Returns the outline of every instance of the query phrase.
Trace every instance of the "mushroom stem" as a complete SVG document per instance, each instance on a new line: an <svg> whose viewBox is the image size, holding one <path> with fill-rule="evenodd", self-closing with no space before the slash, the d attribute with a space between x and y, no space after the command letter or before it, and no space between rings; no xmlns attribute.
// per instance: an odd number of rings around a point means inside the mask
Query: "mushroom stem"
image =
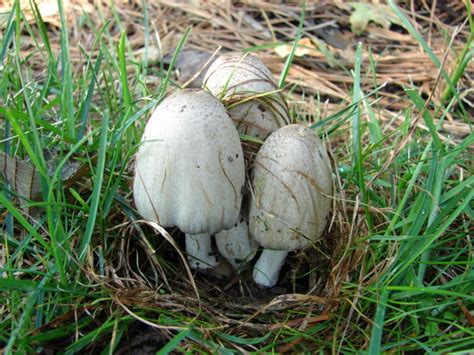
<svg viewBox="0 0 474 355"><path fill-rule="evenodd" d="M185 234L185 240L187 256L189 265L193 269L198 269L203 270L210 269L214 267L218 264L218 260L216 254L212 251L211 235L208 233L204 233L200 234Z"/></svg>
<svg viewBox="0 0 474 355"><path fill-rule="evenodd" d="M261 255L257 261L254 267L253 274L253 278L256 283L260 286L267 287L272 287L277 283L280 271L283 265L287 255L289 251L283 250L276 250L264 249Z"/></svg>

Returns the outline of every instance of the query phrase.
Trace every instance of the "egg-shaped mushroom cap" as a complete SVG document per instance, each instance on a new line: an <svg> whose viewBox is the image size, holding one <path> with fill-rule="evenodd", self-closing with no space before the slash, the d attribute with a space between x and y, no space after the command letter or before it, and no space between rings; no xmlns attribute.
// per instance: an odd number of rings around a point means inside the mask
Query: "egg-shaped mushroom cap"
<svg viewBox="0 0 474 355"><path fill-rule="evenodd" d="M251 184L253 193L249 213L250 233L260 245L267 249L286 250L296 250L306 247L313 240L319 239L324 229L327 217L330 211L332 190L332 180L330 162L322 142L310 129L295 124L281 128L270 135L260 149L255 160Z"/></svg>
<svg viewBox="0 0 474 355"><path fill-rule="evenodd" d="M199 90L181 90L167 97L156 108L146 126L137 155L134 182L134 199L138 210L144 218L158 222L163 227L177 226L182 232L191 234L212 233L231 227L238 221L245 176L243 154L238 134L231 120L221 103L209 93Z"/></svg>
<svg viewBox="0 0 474 355"><path fill-rule="evenodd" d="M206 73L203 85L213 94L224 98L228 98L237 94L250 94L271 92L279 89L275 82L272 74L262 61L256 57L239 53L222 55L215 60Z"/></svg>
<svg viewBox="0 0 474 355"><path fill-rule="evenodd" d="M256 57L246 54L239 53L220 56L209 68L205 76L203 85L214 95L222 100L240 133L256 137L263 140L271 133L281 127L290 124L290 117L288 107L271 73L264 63ZM258 149L251 149L249 154L254 153Z"/></svg>

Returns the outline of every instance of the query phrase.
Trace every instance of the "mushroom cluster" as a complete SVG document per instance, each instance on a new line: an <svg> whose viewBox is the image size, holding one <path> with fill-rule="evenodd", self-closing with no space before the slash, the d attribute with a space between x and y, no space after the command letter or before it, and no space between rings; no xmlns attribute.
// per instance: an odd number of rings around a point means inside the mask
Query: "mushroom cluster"
<svg viewBox="0 0 474 355"><path fill-rule="evenodd" d="M280 270L289 251L304 248L321 238L330 209L332 190L331 166L323 144L313 131L298 124L291 124L288 107L269 70L258 58L248 55L222 55L210 66L204 78L203 90L180 90L165 98L158 106L147 123L137 155L133 191L137 210L146 219L154 221L164 227L178 227L185 235L185 244L189 264L193 269L207 270L217 266L221 255L238 271L254 258L260 245L263 250L254 267L253 278L258 285L269 288L277 283ZM245 137L256 137L254 141L240 142L239 133ZM212 239L214 235L218 252L213 250ZM247 187L245 182L246 170L250 172ZM257 141L264 141L260 147Z"/></svg>

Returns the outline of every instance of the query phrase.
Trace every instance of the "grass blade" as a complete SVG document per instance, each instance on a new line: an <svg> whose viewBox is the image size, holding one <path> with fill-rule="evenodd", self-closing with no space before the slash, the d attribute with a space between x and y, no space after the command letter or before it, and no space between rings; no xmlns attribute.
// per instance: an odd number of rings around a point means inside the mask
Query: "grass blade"
<svg viewBox="0 0 474 355"><path fill-rule="evenodd" d="M459 103L460 107L465 111L463 104L458 95L457 91L450 78L446 71L441 67L441 63L432 50L428 44L421 35L415 28L412 24L405 16L400 10L393 0L388 0L389 5L396 14L403 24L406 29L417 41L428 55L432 61L441 72L441 74L449 88L456 98Z"/></svg>
<svg viewBox="0 0 474 355"><path fill-rule="evenodd" d="M85 232L80 245L79 254L79 258L82 262L86 258L92 236L97 218L98 211L101 195L101 190L103 182L105 169L105 165L107 152L109 117L109 113L105 111L101 122L100 141L97 166L94 179L94 186L91 198L91 203Z"/></svg>
<svg viewBox="0 0 474 355"><path fill-rule="evenodd" d="M469 35L463 48L460 54L457 59L456 65L454 67L455 69L451 76L452 86L455 87L465 72L468 66L472 61L473 56L474 52L472 45L474 38L474 23L472 11L472 5L470 1L465 2L470 30ZM443 93L441 99L441 105L447 102L453 92L451 86L448 86Z"/></svg>
<svg viewBox="0 0 474 355"><path fill-rule="evenodd" d="M124 110L125 112L129 110L132 104L132 99L130 93L128 82L127 68L126 57L126 32L122 31L119 42L118 50L118 54L120 69L120 80L122 91L122 96L124 103Z"/></svg>
<svg viewBox="0 0 474 355"><path fill-rule="evenodd" d="M369 213L369 200L366 187L364 169L363 167L362 142L363 131L361 125L361 118L360 103L362 98L361 95L361 75L362 53L362 43L358 43L356 50L355 62L353 75L354 79L353 96L352 102L356 105L352 117L352 129L353 149L354 159L353 157L354 170L357 174L357 179L359 190L361 194L367 220L369 226L369 230L371 230L373 226L371 213Z"/></svg>
<svg viewBox="0 0 474 355"><path fill-rule="evenodd" d="M61 38L60 43L61 52L60 56L62 73L62 101L61 110L62 118L65 122L65 130L68 134L70 136L74 138L76 134L74 110L73 97L72 89L74 86L72 82L72 75L71 62L69 48L69 35L68 31L67 20L62 1L57 0L61 26Z"/></svg>
<svg viewBox="0 0 474 355"><path fill-rule="evenodd" d="M300 20L296 36L291 51L286 60L277 86L281 89L284 87L286 80L287 75L293 61L295 53L302 35L303 28L305 16L306 2L303 2L301 14L300 16Z"/></svg>
<svg viewBox="0 0 474 355"><path fill-rule="evenodd" d="M383 330L385 317L386 307L388 300L390 292L385 288L381 290L380 299L377 303L376 312L373 321L372 329L370 338L370 342L368 352L370 354L381 354L381 347Z"/></svg>
<svg viewBox="0 0 474 355"><path fill-rule="evenodd" d="M189 329L187 329L183 330L176 335L164 346L157 352L157 355L166 355L174 351L178 346L180 342L188 336L191 331L190 327Z"/></svg>
<svg viewBox="0 0 474 355"><path fill-rule="evenodd" d="M440 151L444 151L444 147L439 137L433 118L428 109L424 110L425 104L423 100L416 89L412 88L412 89L405 88L405 92L409 97L415 105L417 109L421 112L423 112L422 116L432 136L435 147Z"/></svg>
<svg viewBox="0 0 474 355"><path fill-rule="evenodd" d="M181 37L176 48L175 52L174 52L171 60L165 77L160 86L158 92L158 96L160 100L166 93L169 82L176 62L179 55L185 44L186 43L192 28L188 27Z"/></svg>

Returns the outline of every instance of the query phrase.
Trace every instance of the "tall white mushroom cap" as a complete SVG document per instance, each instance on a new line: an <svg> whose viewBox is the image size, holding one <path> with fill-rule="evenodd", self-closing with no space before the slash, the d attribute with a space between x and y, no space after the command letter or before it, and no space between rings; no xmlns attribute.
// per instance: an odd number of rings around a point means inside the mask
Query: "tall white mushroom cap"
<svg viewBox="0 0 474 355"><path fill-rule="evenodd" d="M240 133L250 135L264 140L272 132L290 122L288 108L271 73L262 61L252 55L244 55L239 53L220 56L209 68L205 76L203 85L214 95L222 99L225 103L231 117L234 121Z"/></svg>
<svg viewBox="0 0 474 355"><path fill-rule="evenodd" d="M199 90L183 90L170 95L160 103L147 123L136 159L134 186L134 199L138 210L144 218L155 221L164 227L176 226L191 239L185 243L209 253L210 241L204 242L200 249L199 239L191 236L201 234L207 238L212 234L231 227L238 221L245 178L243 155L238 134L231 120L221 103L209 93Z"/></svg>
<svg viewBox="0 0 474 355"><path fill-rule="evenodd" d="M331 208L332 182L330 162L322 142L311 130L298 125L289 125L278 130L269 136L260 149L255 160L251 184L253 193L249 211L250 233L260 245L269 250L265 250L256 265L254 272L254 277L257 283L266 286L271 286L277 282L278 274L287 252L307 247L311 242L320 238L326 224L326 220ZM269 271L267 267L272 259L276 260L281 259L277 269L274 264ZM278 251L278 256L270 254L271 250Z"/></svg>

